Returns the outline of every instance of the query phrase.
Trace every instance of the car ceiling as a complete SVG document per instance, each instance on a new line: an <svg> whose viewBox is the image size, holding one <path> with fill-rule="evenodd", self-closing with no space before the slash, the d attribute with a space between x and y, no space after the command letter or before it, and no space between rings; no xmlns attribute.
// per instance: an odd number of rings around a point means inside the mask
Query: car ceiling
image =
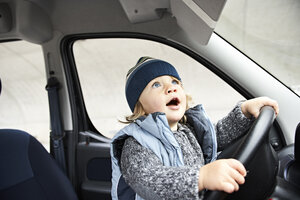
<svg viewBox="0 0 300 200"><path fill-rule="evenodd" d="M57 31L63 35L78 33L109 32L140 32L170 38L183 30L186 35L195 39L201 44L207 44L208 40L211 35L216 23L225 4L225 1L209 0L202 1L196 0L150 0L142 2L138 0L113 0L107 1L91 0L87 1L75 0L54 0L50 1L38 0L16 0L12 1L6 0L0 0L0 11L1 15L0 22L0 39L21 39L38 44L42 44L52 39Z"/></svg>

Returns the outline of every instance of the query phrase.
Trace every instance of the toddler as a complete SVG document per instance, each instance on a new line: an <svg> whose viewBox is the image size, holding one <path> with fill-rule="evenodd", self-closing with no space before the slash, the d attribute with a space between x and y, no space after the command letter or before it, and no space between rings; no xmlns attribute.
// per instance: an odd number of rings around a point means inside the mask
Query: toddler
<svg viewBox="0 0 300 200"><path fill-rule="evenodd" d="M253 121L259 114L261 108L266 105L272 106L278 115L278 105L275 101L266 97L257 98L238 103L231 112L214 126L208 118L201 104L188 109L186 95L182 86L181 79L176 70L171 64L162 60L142 56L134 67L128 71L125 90L127 101L133 114L125 119L130 124L119 131L113 139L111 146L112 167L113 171L112 184L112 199L201 199L205 190L218 190L230 193L239 190L239 185L245 182L246 171L244 167L238 160L232 159L216 160L217 152L223 150L230 142L239 137L250 127Z"/></svg>

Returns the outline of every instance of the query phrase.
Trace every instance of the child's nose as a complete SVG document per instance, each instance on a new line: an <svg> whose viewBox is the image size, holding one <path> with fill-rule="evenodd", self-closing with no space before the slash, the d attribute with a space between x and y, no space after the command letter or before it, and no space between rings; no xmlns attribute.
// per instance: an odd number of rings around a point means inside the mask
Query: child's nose
<svg viewBox="0 0 300 200"><path fill-rule="evenodd" d="M168 95L170 93L177 92L177 89L173 86L172 86L168 88L167 91Z"/></svg>

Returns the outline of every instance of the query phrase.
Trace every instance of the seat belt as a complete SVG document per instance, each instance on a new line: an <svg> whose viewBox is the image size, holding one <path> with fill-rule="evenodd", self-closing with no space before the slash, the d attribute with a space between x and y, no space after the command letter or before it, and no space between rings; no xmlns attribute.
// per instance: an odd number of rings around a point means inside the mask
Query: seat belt
<svg viewBox="0 0 300 200"><path fill-rule="evenodd" d="M66 172L66 167L64 149L63 141L63 137L65 136L64 132L62 128L62 123L61 119L59 101L58 94L59 84L58 80L54 77L50 77L52 78L49 78L46 87L47 92L48 90L48 95L50 111L50 118L51 128L50 137L51 141L50 150L51 155L53 155L56 161L65 174Z"/></svg>

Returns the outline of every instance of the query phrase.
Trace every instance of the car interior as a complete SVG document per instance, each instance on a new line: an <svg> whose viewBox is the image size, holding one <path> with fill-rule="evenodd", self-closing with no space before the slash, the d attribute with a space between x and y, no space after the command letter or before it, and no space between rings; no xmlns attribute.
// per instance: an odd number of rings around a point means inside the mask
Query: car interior
<svg viewBox="0 0 300 200"><path fill-rule="evenodd" d="M41 87L47 98L47 111L49 115L47 137L49 141L49 150L28 131L0 123L0 199L6 200L23 199L80 199L84 200L111 199L111 169L110 146L111 138L120 128L121 119L112 114L123 115L129 111L122 108L127 106L122 93L126 70L137 58L136 54L150 54L157 56L164 55L167 60L174 60L175 65L179 66L179 71L193 76L193 80L187 79L187 88L191 85L191 93L197 93L193 99L207 105L209 111L214 114L214 109L221 99L230 105L240 99L244 100L260 96L268 96L277 100L280 106L280 113L276 118L272 108L264 107L253 125L243 137L239 138L219 154L218 158L236 158L243 163L248 171L245 184L241 186L239 191L229 194L219 191L206 191L204 200L231 199L298 199L300 195L300 97L280 80L263 68L255 61L236 48L214 30L227 2L223 0L150 0L146 1L132 0L89 1L73 0L0 0L0 46L22 41L39 46L45 66L36 67L45 71ZM4 107L1 100L13 88L5 73L0 73L0 103ZM218 95L210 89L200 88L200 85L212 85L220 83ZM232 107L219 108L222 112L215 115L219 118ZM13 78L13 82L20 82L24 89L17 90L27 93L21 79ZM29 73L26 66L19 69L24 74ZM40 104L29 99L24 100L29 104ZM0 66L2 68L14 68L14 66ZM155 46L155 51L149 47ZM22 102L17 97L15 101ZM6 102L16 102L10 99ZM208 99L206 94L213 98ZM232 91L232 95L227 94Z"/></svg>

